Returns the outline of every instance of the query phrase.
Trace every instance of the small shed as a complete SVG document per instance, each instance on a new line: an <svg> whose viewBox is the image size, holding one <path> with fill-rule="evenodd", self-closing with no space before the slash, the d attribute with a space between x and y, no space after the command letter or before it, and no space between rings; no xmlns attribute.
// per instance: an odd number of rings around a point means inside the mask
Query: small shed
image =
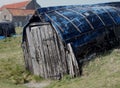
<svg viewBox="0 0 120 88"><path fill-rule="evenodd" d="M107 47L115 46L115 45L119 44L120 36L120 10L117 8L109 6L89 5L82 6L80 5L75 5L71 6L64 6L50 7L37 9L36 12L29 21L27 25L24 27L23 34L23 40L22 44L25 60L26 68L34 74L38 75L45 78L50 78L57 79L61 78L64 74L69 74L73 77L78 76L81 74L81 63L85 56L90 54L90 53L98 51Z"/></svg>
<svg viewBox="0 0 120 88"><path fill-rule="evenodd" d="M12 22L4 21L2 22L0 22L0 36L10 37L11 36L15 34L16 32L15 33L15 28Z"/></svg>

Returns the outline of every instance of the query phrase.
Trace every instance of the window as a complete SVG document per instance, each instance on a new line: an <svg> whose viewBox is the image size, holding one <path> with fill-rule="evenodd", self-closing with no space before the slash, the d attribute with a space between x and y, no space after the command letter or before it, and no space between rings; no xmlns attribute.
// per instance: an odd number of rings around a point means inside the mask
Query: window
<svg viewBox="0 0 120 88"><path fill-rule="evenodd" d="M4 14L4 20L8 19L7 18L6 14L5 16Z"/></svg>

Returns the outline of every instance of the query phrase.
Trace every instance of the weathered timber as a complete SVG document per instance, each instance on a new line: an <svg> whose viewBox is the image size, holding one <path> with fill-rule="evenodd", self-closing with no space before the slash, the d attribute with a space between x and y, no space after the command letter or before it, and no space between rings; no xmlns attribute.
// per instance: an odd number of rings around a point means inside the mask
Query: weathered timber
<svg viewBox="0 0 120 88"><path fill-rule="evenodd" d="M25 57L25 60L26 64L30 71L32 70L33 73L42 77L46 78L56 79L60 79L64 75L70 73L71 76L77 76L79 74L77 62L73 52L72 47L70 44L67 45L63 43L57 34L56 29L55 31L54 27L49 24L45 23L47 24L41 25L42 24L35 26L33 25L29 27L28 28L26 31L27 36L25 37L29 40L23 43L24 48L23 49ZM67 49L65 49L65 46L68 46ZM30 65L27 63L31 63ZM29 67L33 66L32 67L32 68Z"/></svg>
<svg viewBox="0 0 120 88"><path fill-rule="evenodd" d="M56 62L55 58L57 58L56 55L55 50L56 52L55 45L55 44L53 40L53 36L52 29L48 26L50 25L46 26L46 30L45 31L47 38L46 39L46 43L49 45L47 45L49 52L49 57L50 57L48 61L51 61L49 62L51 63L47 62L49 63L49 66L51 66L51 74L49 74L49 77L53 76L57 74L57 69L56 71L57 67L55 64L57 64L54 62ZM53 65L53 63L54 63L54 64Z"/></svg>
<svg viewBox="0 0 120 88"><path fill-rule="evenodd" d="M40 52L39 52L41 55L42 56L38 59L41 59L42 63L39 64L42 65L42 71L41 69L42 75L39 76L46 77L46 72L45 59L44 50L43 46L42 37L40 36L41 34L41 30L40 29L42 28L38 27L38 35L39 47Z"/></svg>
<svg viewBox="0 0 120 88"><path fill-rule="evenodd" d="M35 54L35 48L33 43L33 39L31 38L33 38L31 33L29 29L26 30L28 42L29 51L31 60L32 60L33 72L35 75L39 75L39 70L37 61L34 59L36 59Z"/></svg>
<svg viewBox="0 0 120 88"><path fill-rule="evenodd" d="M79 69L78 62L74 54L72 47L70 43L67 44L67 45L69 52L68 56L69 55L70 62L71 61L70 63L71 67L70 65L71 69L70 67L71 72L70 70L72 76L75 77L73 76L78 76L79 74Z"/></svg>

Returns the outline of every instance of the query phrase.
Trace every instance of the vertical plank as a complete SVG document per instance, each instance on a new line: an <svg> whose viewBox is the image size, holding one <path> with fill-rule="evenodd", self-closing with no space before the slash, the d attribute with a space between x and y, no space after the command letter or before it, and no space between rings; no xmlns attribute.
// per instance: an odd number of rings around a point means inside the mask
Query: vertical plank
<svg viewBox="0 0 120 88"><path fill-rule="evenodd" d="M26 44L25 42L26 46L25 44L26 48L26 54L28 57L27 61L28 59L29 69L31 72L34 72L32 62L32 60L30 56L30 51L28 41L28 39L26 39Z"/></svg>
<svg viewBox="0 0 120 88"><path fill-rule="evenodd" d="M78 66L78 63L76 57L75 57L71 44L69 43L67 45L68 46L68 50L69 50L69 56L71 60L70 60L71 61L70 63L71 63L71 69L72 69L72 72L74 72L72 73L73 75L72 76L74 75L74 76L78 76L79 75L79 66ZM72 67L72 66L74 66ZM74 68L73 67L74 67Z"/></svg>
<svg viewBox="0 0 120 88"><path fill-rule="evenodd" d="M46 60L48 67L48 78L50 78L53 73L54 75L54 72L53 67L54 69L53 63L51 59L53 59L54 58L52 54L52 53L51 49L52 51L50 44L51 44L50 39L49 32L50 32L47 28L48 25L45 25L43 26L44 30L44 34L45 36L44 43L46 43L46 48L48 52L48 58L47 56Z"/></svg>
<svg viewBox="0 0 120 88"><path fill-rule="evenodd" d="M38 69L37 62L35 60L35 48L33 42L31 33L29 28L27 29L26 30L28 40L28 44L29 48L30 56L32 60L33 69L33 73L36 75L39 75L39 71L38 73L39 67Z"/></svg>
<svg viewBox="0 0 120 88"><path fill-rule="evenodd" d="M36 62L38 63L37 66L39 69L38 71L40 76L44 77L43 75L43 71L42 67L43 69L42 64L41 53L39 49L40 46L38 36L39 31L38 33L39 29L39 27L33 27L31 31L32 32L33 40L34 45L35 49ZM40 36L40 35L39 34L39 36Z"/></svg>
<svg viewBox="0 0 120 88"><path fill-rule="evenodd" d="M63 69L65 69L63 67L64 62L62 62L62 59L60 54L60 50L59 47L60 47L58 43L58 39L57 39L56 33L53 31L54 34L54 44L55 44L56 53L57 53L58 68L57 69L58 69L58 75L63 75ZM53 30L53 29L52 29Z"/></svg>
<svg viewBox="0 0 120 88"><path fill-rule="evenodd" d="M71 77L74 77L74 71L73 67L72 58L69 52L67 50L67 60L69 71L69 75L70 73Z"/></svg>
<svg viewBox="0 0 120 88"><path fill-rule="evenodd" d="M27 48L26 43L26 42L25 40L22 44L23 56L24 56L25 66L27 70L31 70L30 67L29 63L30 65L29 60L27 49L26 46Z"/></svg>
<svg viewBox="0 0 120 88"><path fill-rule="evenodd" d="M42 45L44 52L43 50L44 54L44 58L45 56L44 60L45 70L45 78L48 78L48 73L49 75L48 71L49 67L47 61L48 57L49 59L49 54L47 46L48 46L46 42L45 43L46 38L45 33L45 28L44 27L40 27L40 32L42 41Z"/></svg>
<svg viewBox="0 0 120 88"><path fill-rule="evenodd" d="M40 60L39 65L41 65L42 69L40 71L42 77L47 78L47 77L46 74L47 76L46 69L45 57L46 59L45 54L43 43L42 39L43 41L41 32L42 28L40 27L37 28L40 29L36 32L38 32L38 44L39 44L38 48L40 52L41 57L39 58Z"/></svg>
<svg viewBox="0 0 120 88"><path fill-rule="evenodd" d="M52 30L50 25L47 25L46 27L47 31L46 32L48 36L49 45L48 48L49 49L51 58L50 58L52 63L51 63L53 67L53 68L50 69L55 71L53 72L55 73L51 74L52 77L53 75L56 80L59 73L59 62L58 64L59 60L59 56L58 58L56 47L55 48L56 44L55 46L54 34Z"/></svg>
<svg viewBox="0 0 120 88"><path fill-rule="evenodd" d="M56 47L57 45L58 48L60 59L62 71L61 73L64 74L65 73L66 75L67 72L66 59L65 55L66 57L65 53L66 55L65 51L64 46L62 42L58 36L56 34L55 38L57 43Z"/></svg>
<svg viewBox="0 0 120 88"><path fill-rule="evenodd" d="M35 50L35 57L34 61L36 62L37 74L38 75L40 75L39 69L40 70L38 58L39 58L39 55L37 45L37 39L36 34L37 36L36 31L37 30L36 27L32 27L31 30L31 36L32 40Z"/></svg>
<svg viewBox="0 0 120 88"><path fill-rule="evenodd" d="M26 47L25 54L28 55L27 62L28 60L28 65L29 69L27 70L29 70L34 74L33 62L32 61L30 50L29 39L28 41L29 37L28 39L29 34L28 36L26 31L26 38L25 47L26 45L25 49ZM30 30L28 26L26 29L26 30Z"/></svg>
<svg viewBox="0 0 120 88"><path fill-rule="evenodd" d="M64 46L62 41L59 37L59 42L60 50L60 54L62 61L64 70L63 68L64 72L65 75L68 71L68 69L66 57L65 47L67 46Z"/></svg>
<svg viewBox="0 0 120 88"><path fill-rule="evenodd" d="M64 74L68 73L68 69L66 55L65 48L63 47L65 47L62 41L58 35L57 31L56 30L53 25L51 25L52 29L54 32L54 41L55 39L57 49L59 54L58 55L60 56L61 62L60 63L62 64L61 69L62 67L62 72L59 72Z"/></svg>
<svg viewBox="0 0 120 88"><path fill-rule="evenodd" d="M38 26L36 31L37 37L36 35L37 39L37 44L38 48L37 46L39 56L38 61L39 59L40 72L40 76L43 77L44 77L44 68L43 70L44 66L43 67L44 62L43 61L44 57L43 53L42 48L39 47L41 47L41 43L42 41L40 39L41 35L40 34L40 28Z"/></svg>

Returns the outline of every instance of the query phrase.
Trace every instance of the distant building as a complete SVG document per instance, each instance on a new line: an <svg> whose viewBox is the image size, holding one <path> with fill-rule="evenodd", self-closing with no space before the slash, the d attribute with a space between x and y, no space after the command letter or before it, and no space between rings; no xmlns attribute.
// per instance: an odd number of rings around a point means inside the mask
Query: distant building
<svg viewBox="0 0 120 88"><path fill-rule="evenodd" d="M39 8L41 6L35 1L37 0L30 0L21 2L10 4L5 5L0 8L0 21L8 21L13 22L15 26L22 26L26 23L27 19L30 15L34 14L35 9Z"/></svg>

